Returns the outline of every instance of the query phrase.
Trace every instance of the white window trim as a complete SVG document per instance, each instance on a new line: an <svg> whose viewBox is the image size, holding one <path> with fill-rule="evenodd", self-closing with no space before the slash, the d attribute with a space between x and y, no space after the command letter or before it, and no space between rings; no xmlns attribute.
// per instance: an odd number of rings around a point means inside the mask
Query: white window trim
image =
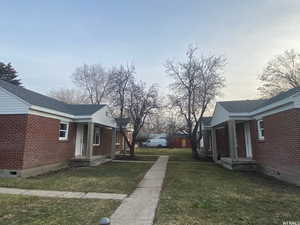
<svg viewBox="0 0 300 225"><path fill-rule="evenodd" d="M260 124L260 122L263 122L263 119L259 119L258 121L257 119L257 124L258 138L260 140L264 140L264 136L262 134L262 130L265 130L263 129L265 128L261 129Z"/></svg>
<svg viewBox="0 0 300 225"><path fill-rule="evenodd" d="M93 142L93 146L100 146L101 144L101 128L99 127L95 127L94 132ZM99 135L100 133L99 138L99 144L94 143L96 140L95 136L96 138L96 129L99 129Z"/></svg>
<svg viewBox="0 0 300 225"><path fill-rule="evenodd" d="M62 124L66 124L66 130L61 130L59 126L59 139L60 141L64 141L68 140L69 127L69 123L67 122L61 121L59 125ZM64 137L60 137L60 131L66 131L66 136Z"/></svg>

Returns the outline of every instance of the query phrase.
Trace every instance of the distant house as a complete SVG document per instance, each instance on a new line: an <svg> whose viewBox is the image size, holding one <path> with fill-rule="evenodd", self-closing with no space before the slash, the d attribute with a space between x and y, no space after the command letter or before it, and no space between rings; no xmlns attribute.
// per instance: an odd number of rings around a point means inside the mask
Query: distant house
<svg viewBox="0 0 300 225"><path fill-rule="evenodd" d="M174 148L191 148L191 143L188 136L188 133L184 131L177 131L177 132L170 136L169 139L169 147Z"/></svg>
<svg viewBox="0 0 300 225"><path fill-rule="evenodd" d="M209 137L210 136L205 133L210 132L207 128L210 127L210 123L211 117L204 117L203 116L201 126L202 124L202 132L203 136L200 141L198 153L202 156L203 156L207 157L211 155L211 150L212 152L211 145L211 141ZM184 131L178 131L174 134L169 137L169 146L175 148L191 148L191 142L189 138L189 136L187 132L183 130Z"/></svg>
<svg viewBox="0 0 300 225"><path fill-rule="evenodd" d="M0 176L29 176L38 174L68 166L69 164L83 166L97 165L107 157L114 157L116 137L116 121L111 117L106 105L77 105L67 104L29 90L11 84L0 80Z"/></svg>
<svg viewBox="0 0 300 225"><path fill-rule="evenodd" d="M206 150L209 151L211 149L214 161L232 170L257 170L280 179L300 185L300 88L295 88L269 99L259 100L229 101L221 102L216 103L215 109L209 125L205 129L205 138L207 141Z"/></svg>

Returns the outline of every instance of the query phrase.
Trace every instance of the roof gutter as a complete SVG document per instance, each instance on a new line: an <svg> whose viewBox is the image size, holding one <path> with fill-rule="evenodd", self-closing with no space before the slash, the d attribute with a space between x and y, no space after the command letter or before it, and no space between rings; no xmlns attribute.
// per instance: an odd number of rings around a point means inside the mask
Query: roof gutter
<svg viewBox="0 0 300 225"><path fill-rule="evenodd" d="M31 104L30 109L42 112L48 113L53 115L65 117L71 119L91 119L92 117L92 115L82 115L76 116L71 114L65 113L55 110L49 109L47 108L34 105L32 105Z"/></svg>

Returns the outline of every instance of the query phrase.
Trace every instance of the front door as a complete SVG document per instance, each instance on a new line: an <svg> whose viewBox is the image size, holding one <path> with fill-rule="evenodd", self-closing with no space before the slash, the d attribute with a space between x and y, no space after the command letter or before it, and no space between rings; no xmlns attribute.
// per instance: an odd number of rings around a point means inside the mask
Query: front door
<svg viewBox="0 0 300 225"><path fill-rule="evenodd" d="M83 124L77 124L77 128L76 139L75 156L82 156L83 154Z"/></svg>
<svg viewBox="0 0 300 225"><path fill-rule="evenodd" d="M87 126L83 124L77 124L76 142L75 152L75 156L83 156L85 152L86 147L87 131Z"/></svg>
<svg viewBox="0 0 300 225"><path fill-rule="evenodd" d="M246 157L248 158L252 158L252 148L251 139L250 124L249 122L245 122L244 125L245 142L246 152Z"/></svg>

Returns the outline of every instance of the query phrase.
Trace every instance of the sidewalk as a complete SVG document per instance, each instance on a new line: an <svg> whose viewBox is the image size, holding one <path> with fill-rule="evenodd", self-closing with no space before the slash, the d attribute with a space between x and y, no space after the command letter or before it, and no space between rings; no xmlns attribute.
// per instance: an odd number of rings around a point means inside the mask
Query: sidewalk
<svg viewBox="0 0 300 225"><path fill-rule="evenodd" d="M168 160L168 156L160 156L158 160L154 164L151 168L146 174L144 178L140 183L134 192L127 198L126 198L113 214L111 218L111 225L152 225L153 221L155 217L155 212L159 201L159 197L165 175Z"/></svg>
<svg viewBox="0 0 300 225"><path fill-rule="evenodd" d="M122 194L102 193L98 193L90 192L86 193L82 192L72 192L58 191L38 190L26 189L6 188L2 188L1 186L0 190L0 194L7 194L26 195L33 196L46 197L67 198L71 198L92 199L104 199L121 200L125 199L127 196L126 194Z"/></svg>

